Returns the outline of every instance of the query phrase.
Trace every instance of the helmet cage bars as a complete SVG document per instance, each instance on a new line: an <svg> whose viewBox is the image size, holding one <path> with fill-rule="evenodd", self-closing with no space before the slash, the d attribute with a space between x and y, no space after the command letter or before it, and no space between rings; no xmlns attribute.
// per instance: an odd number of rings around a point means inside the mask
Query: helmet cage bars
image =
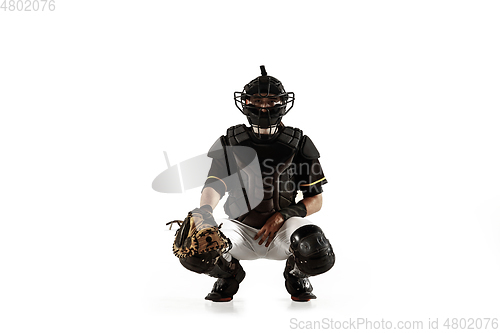
<svg viewBox="0 0 500 333"><path fill-rule="evenodd" d="M243 92L234 92L234 99L236 107L247 117L249 122L252 127L257 127L257 135L261 139L261 128L270 128L279 125L282 117L290 111L294 104L295 96L293 92L286 92L283 87L280 81L271 76L267 76L264 66L261 66L262 76L258 77L245 86ZM256 97L269 98L277 98L282 103L269 107L261 107L251 104L247 104L247 100L250 101Z"/></svg>

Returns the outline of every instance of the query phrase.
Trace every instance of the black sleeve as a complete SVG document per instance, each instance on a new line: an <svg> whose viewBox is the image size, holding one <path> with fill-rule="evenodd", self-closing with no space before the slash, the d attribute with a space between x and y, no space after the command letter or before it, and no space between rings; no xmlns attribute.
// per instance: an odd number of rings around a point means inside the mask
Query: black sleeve
<svg viewBox="0 0 500 333"><path fill-rule="evenodd" d="M221 198L223 197L228 190L228 177L226 163L224 159L217 158L213 158L212 161L211 167L208 174L207 179L204 186L202 190L207 187L211 187L219 193Z"/></svg>
<svg viewBox="0 0 500 333"><path fill-rule="evenodd" d="M226 138L223 136L218 139L214 143L207 154L208 157L212 158L212 163L204 186L202 190L207 187L211 187L218 192L221 198L231 189L230 181L230 177L228 177L228 171L225 153L222 142Z"/></svg>
<svg viewBox="0 0 500 333"><path fill-rule="evenodd" d="M303 192L303 197L310 197L319 194L323 192L322 185L326 184L327 181L319 161L320 154L308 136L304 136L296 160L296 182L299 190Z"/></svg>
<svg viewBox="0 0 500 333"><path fill-rule="evenodd" d="M298 163L296 179L297 185L299 190L303 192L303 197L310 197L319 194L323 192L322 185L327 183L326 177L325 177L320 163L318 159L310 160L305 159Z"/></svg>

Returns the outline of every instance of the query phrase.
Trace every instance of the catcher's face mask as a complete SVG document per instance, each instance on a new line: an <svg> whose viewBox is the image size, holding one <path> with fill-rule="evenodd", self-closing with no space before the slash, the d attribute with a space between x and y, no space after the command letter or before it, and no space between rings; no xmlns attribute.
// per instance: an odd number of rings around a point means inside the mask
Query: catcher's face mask
<svg viewBox="0 0 500 333"><path fill-rule="evenodd" d="M264 66L261 66L261 75L245 86L243 92L234 92L234 100L237 107L247 118L252 127L257 128L259 134L261 128L269 128L277 125L281 122L281 118L290 111L294 104L295 97L293 92L286 92L281 82L275 78L267 75Z"/></svg>

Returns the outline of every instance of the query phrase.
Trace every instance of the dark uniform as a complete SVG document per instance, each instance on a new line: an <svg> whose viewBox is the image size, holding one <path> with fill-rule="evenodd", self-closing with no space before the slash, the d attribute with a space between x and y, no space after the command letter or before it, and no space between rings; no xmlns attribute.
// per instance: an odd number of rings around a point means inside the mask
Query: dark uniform
<svg viewBox="0 0 500 333"><path fill-rule="evenodd" d="M246 170L242 169L244 187L249 189L262 187L251 183L256 180L262 182L263 200L255 207L248 211L243 193L236 177L229 177L224 154L214 153L221 150L217 141L208 155L214 158L204 187L211 187L219 193L221 198L228 192L229 196L224 206L225 211L229 218L259 229L264 225L268 218L278 211L295 203L298 189L302 192L304 198L313 196L323 192L322 185L327 183L319 161L319 153L309 137L303 134L300 129L280 125L277 134L271 139L258 138L246 125L237 125L228 129L226 135L221 138L229 146L245 146L253 149L257 155L261 173L261 177L252 177Z"/></svg>

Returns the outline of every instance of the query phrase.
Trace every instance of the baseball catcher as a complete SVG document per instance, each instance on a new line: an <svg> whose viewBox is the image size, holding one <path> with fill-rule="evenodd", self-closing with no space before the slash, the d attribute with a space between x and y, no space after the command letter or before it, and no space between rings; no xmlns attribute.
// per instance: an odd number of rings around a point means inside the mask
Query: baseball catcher
<svg viewBox="0 0 500 333"><path fill-rule="evenodd" d="M333 267L335 258L331 245L320 227L310 222L306 217L320 210L322 206L322 186L327 183L319 161L320 154L310 138L297 128L285 126L281 119L294 106L295 96L293 92L286 92L281 82L275 78L267 75L265 68L261 65L261 75L245 85L243 91L234 93L234 100L237 107L247 118L250 126L242 125L232 126L214 144L208 153L212 163L201 196L200 207L192 210L183 221L177 220L167 224L179 224L172 250L186 269L217 278L212 290L204 299L216 302L223 302L232 300L245 276L245 272L240 264L240 260L268 259L285 261L284 279L286 289L294 301L308 301L316 298L309 277L324 273ZM211 213L225 194L229 195L223 206L228 218L215 220ZM302 200L296 200L299 190L302 194Z"/></svg>

